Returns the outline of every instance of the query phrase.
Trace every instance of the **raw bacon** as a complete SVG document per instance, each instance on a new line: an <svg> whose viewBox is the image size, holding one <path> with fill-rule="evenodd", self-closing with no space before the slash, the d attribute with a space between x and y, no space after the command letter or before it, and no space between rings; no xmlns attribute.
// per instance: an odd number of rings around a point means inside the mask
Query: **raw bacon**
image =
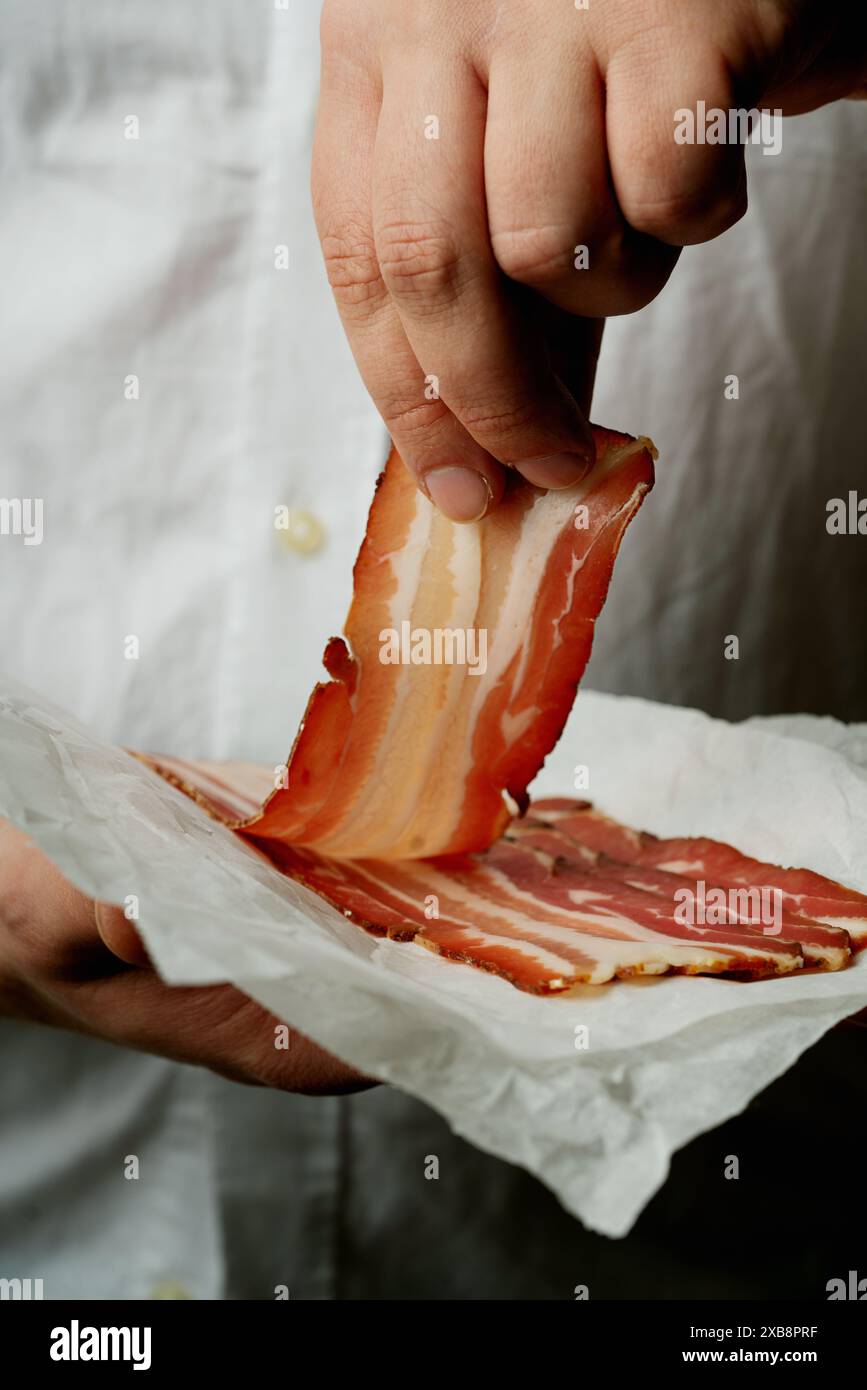
<svg viewBox="0 0 867 1390"><path fill-rule="evenodd" d="M598 463L584 485L548 495L516 479L501 506L481 523L463 527L447 521L421 496L394 452L380 481L354 574L356 588L343 639L330 639L323 660L331 680L315 688L287 765L277 772L241 763L197 762L140 754L141 759L266 854L277 867L371 932L420 943L433 951L502 975L522 989L544 994L643 973L783 975L810 965L835 969L847 963L852 938L867 942L867 900L808 871L775 869L709 840L662 841L619 825L583 803L555 799L527 805L526 788L561 733L584 669L622 535L652 482L653 447L647 442L596 429ZM735 907L715 923L682 921L676 894L700 877L713 884L779 887L785 910L773 934Z"/></svg>
<svg viewBox="0 0 867 1390"><path fill-rule="evenodd" d="M845 930L857 945L867 944L867 896L807 869L773 866L745 855L725 843L699 837L661 839L649 833L626 828L586 803L553 798L534 803L534 819L548 824L584 852L628 864L643 871L655 871L724 888L759 889L768 888L778 893L785 912L795 921L812 921ZM646 873L632 880L650 887L650 875Z"/></svg>
<svg viewBox="0 0 867 1390"><path fill-rule="evenodd" d="M394 451L381 477L354 572L354 595L343 639L330 640L323 661L332 680L315 688L287 766L285 783L242 828L260 839L286 840L332 858L417 858L482 849L494 841L526 799L526 787L558 739L590 654L595 621L603 604L622 535L653 481L653 447L648 441L596 428L597 463L583 484L547 494L514 476L502 505L481 522L464 526L447 520L426 500ZM425 639L436 637L460 656L460 635L475 634L485 661L425 664ZM398 665L382 661L384 645L400 648Z"/></svg>
<svg viewBox="0 0 867 1390"><path fill-rule="evenodd" d="M559 992L577 983L597 984L637 974L738 972L750 975L782 974L801 967L804 957L797 943L769 942L734 932L667 930L658 921L643 920L626 906L606 914L583 909L570 901L571 884L539 862L533 854L499 843L487 852L422 861L329 861L304 850L278 854L277 864L369 930L404 940L412 939L444 955L504 975L520 988L540 993Z"/></svg>
<svg viewBox="0 0 867 1390"><path fill-rule="evenodd" d="M679 874L617 861L574 839L546 818L549 813L546 802L533 802L525 820L514 822L507 832L508 838L546 855L564 873L568 871L585 904L594 903L597 911L610 912L612 903L641 916L649 915L677 930L684 930L676 911L684 889L694 895L697 882ZM741 939L744 934L799 947L807 964L837 970L848 962L852 943L848 932L840 927L823 924L797 911L782 910L772 933L744 904L724 908L723 940L727 929L735 933L734 940ZM697 924L686 929L720 933L720 926ZM626 838L636 833L610 822ZM715 878L706 888L723 887Z"/></svg>
<svg viewBox="0 0 867 1390"><path fill-rule="evenodd" d="M849 956L848 936L839 929L787 918L782 936L769 938L757 925L733 922L718 926L687 926L677 921L671 904L656 890L629 882L635 871L576 843L550 823L551 803L531 803L527 814L487 851L422 860L335 860L284 841L253 840L278 868L319 895L367 931L403 941L413 940L445 956L503 975L519 988L538 993L558 993L577 984L599 984L633 975L684 974L734 974L748 978L791 973L807 963L838 969ZM201 803L217 819L229 823L239 807L248 808L271 778L268 770L237 764L201 764L147 757L148 764ZM664 874L677 885L688 881L673 874Z"/></svg>

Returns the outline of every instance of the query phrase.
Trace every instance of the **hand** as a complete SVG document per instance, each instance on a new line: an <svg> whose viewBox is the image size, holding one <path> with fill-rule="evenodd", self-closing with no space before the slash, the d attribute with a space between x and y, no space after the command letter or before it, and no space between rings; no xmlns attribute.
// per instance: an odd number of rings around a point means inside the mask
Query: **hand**
<svg viewBox="0 0 867 1390"><path fill-rule="evenodd" d="M677 109L766 107L794 115L855 91L866 79L864 6L805 0L592 0L586 10L569 0L326 0L322 20L322 82L313 171L314 209L332 287L359 369L405 461L431 499L456 520L475 519L502 496L506 464L544 488L577 482L593 460L586 418L603 318L644 306L662 289L683 246L714 238L743 216L747 199L742 145L678 144L674 137ZM579 247L587 247L588 267L576 268Z"/></svg>
<svg viewBox="0 0 867 1390"><path fill-rule="evenodd" d="M230 1079L308 1094L346 1093L373 1084L299 1033L290 1031L288 1049L275 1048L275 1029L279 1021L238 990L228 985L185 988L167 986L152 969L139 934L120 909L90 900L74 888L20 830L0 820L0 1014L77 1031L176 1060L207 1067Z"/></svg>

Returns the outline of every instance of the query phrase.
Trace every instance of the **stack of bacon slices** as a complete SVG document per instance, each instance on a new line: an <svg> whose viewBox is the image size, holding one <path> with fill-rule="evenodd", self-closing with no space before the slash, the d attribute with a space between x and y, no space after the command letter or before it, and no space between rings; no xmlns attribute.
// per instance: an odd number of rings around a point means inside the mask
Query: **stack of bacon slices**
<svg viewBox="0 0 867 1390"><path fill-rule="evenodd" d="M515 477L501 506L479 524L451 524L423 497L393 451L378 486L354 575L354 595L343 639L330 640L323 659L331 680L316 686L278 788L269 769L238 763L191 762L165 756L138 756L264 852L275 865L371 932L420 943L445 956L501 974L520 988L542 994L639 974L733 974L753 978L813 967L839 970L867 939L867 898L807 870L775 868L706 839L662 840L621 826L580 801L527 801L526 789L562 731L583 673L623 533L653 481L653 448L648 441L596 428L597 463L588 479L568 491L544 493ZM381 659L388 635L407 630L424 634L461 634L484 634L485 663L438 665ZM681 907L700 885L705 900L726 904L691 917ZM776 907L773 925L754 909L771 894Z"/></svg>

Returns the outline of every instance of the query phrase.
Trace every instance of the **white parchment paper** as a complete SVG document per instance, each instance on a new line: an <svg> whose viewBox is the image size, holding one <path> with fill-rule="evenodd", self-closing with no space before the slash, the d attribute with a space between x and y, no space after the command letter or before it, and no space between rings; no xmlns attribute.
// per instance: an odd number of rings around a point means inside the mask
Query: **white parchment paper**
<svg viewBox="0 0 867 1390"><path fill-rule="evenodd" d="M746 984L709 978L656 979L580 989L568 997L541 999L521 993L500 979L435 957L422 947L373 939L303 888L284 877L170 786L31 692L5 680L0 687L0 812L23 827L76 885L113 902L138 895L141 930L160 973L173 984L231 982L338 1056L428 1102L471 1142L531 1170L589 1227L613 1236L624 1235L666 1176L673 1151L734 1114L837 1021L867 1005L867 955L846 971ZM867 892L867 762L865 730L803 716L732 726L688 710L584 692L560 744L534 787L535 794L572 794L575 765L590 768L590 796L601 808L633 825L664 833L706 833L777 863L807 865ZM589 1029L589 1047L575 1048L577 1025ZM165 750L195 757L196 749Z"/></svg>

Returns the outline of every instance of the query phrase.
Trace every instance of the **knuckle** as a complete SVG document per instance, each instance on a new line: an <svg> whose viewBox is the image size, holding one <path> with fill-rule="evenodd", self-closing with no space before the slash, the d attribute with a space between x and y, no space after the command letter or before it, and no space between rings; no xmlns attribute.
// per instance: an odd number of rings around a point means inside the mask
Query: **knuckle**
<svg viewBox="0 0 867 1390"><path fill-rule="evenodd" d="M385 290L372 238L357 224L350 223L324 232L321 237L322 251L329 283L339 308L344 312L366 314L382 300Z"/></svg>
<svg viewBox="0 0 867 1390"><path fill-rule="evenodd" d="M220 1073L247 1084L270 1084L270 1078L277 1070L281 1054L276 1050L274 1025L278 1022L252 999L230 985L188 989L179 1023L183 1027L186 1048L192 1052L202 1052L202 1039L207 1047L207 1064Z"/></svg>
<svg viewBox="0 0 867 1390"><path fill-rule="evenodd" d="M449 413L442 401L437 400L429 401L417 395L409 397L405 394L392 396L379 401L379 409L388 428L394 434L400 434L403 439L411 442L418 437L428 435Z"/></svg>
<svg viewBox="0 0 867 1390"><path fill-rule="evenodd" d="M460 255L450 230L438 225L399 220L384 224L377 233L378 262L384 279L394 297L450 299L455 295L460 267Z"/></svg>
<svg viewBox="0 0 867 1390"><path fill-rule="evenodd" d="M539 410L530 400L510 400L501 402L469 402L458 414L461 421L471 434L481 442L487 440L507 441L512 437L521 436L539 423Z"/></svg>
<svg viewBox="0 0 867 1390"><path fill-rule="evenodd" d="M744 185L734 189L720 192L709 198L707 188L685 189L672 189L659 196L647 198L637 195L627 195L621 202L622 211L628 223L634 230L666 243L678 245L711 240L739 220L746 211L746 195Z"/></svg>
<svg viewBox="0 0 867 1390"><path fill-rule="evenodd" d="M630 226L641 233L663 239L677 232L685 221L694 217L694 204L687 194L666 193L660 197L649 198L630 196L621 202L622 209Z"/></svg>
<svg viewBox="0 0 867 1390"><path fill-rule="evenodd" d="M498 265L511 280L533 285L546 285L563 278L572 268L572 236L565 226L548 225L536 227L510 229L492 233L491 242Z"/></svg>

